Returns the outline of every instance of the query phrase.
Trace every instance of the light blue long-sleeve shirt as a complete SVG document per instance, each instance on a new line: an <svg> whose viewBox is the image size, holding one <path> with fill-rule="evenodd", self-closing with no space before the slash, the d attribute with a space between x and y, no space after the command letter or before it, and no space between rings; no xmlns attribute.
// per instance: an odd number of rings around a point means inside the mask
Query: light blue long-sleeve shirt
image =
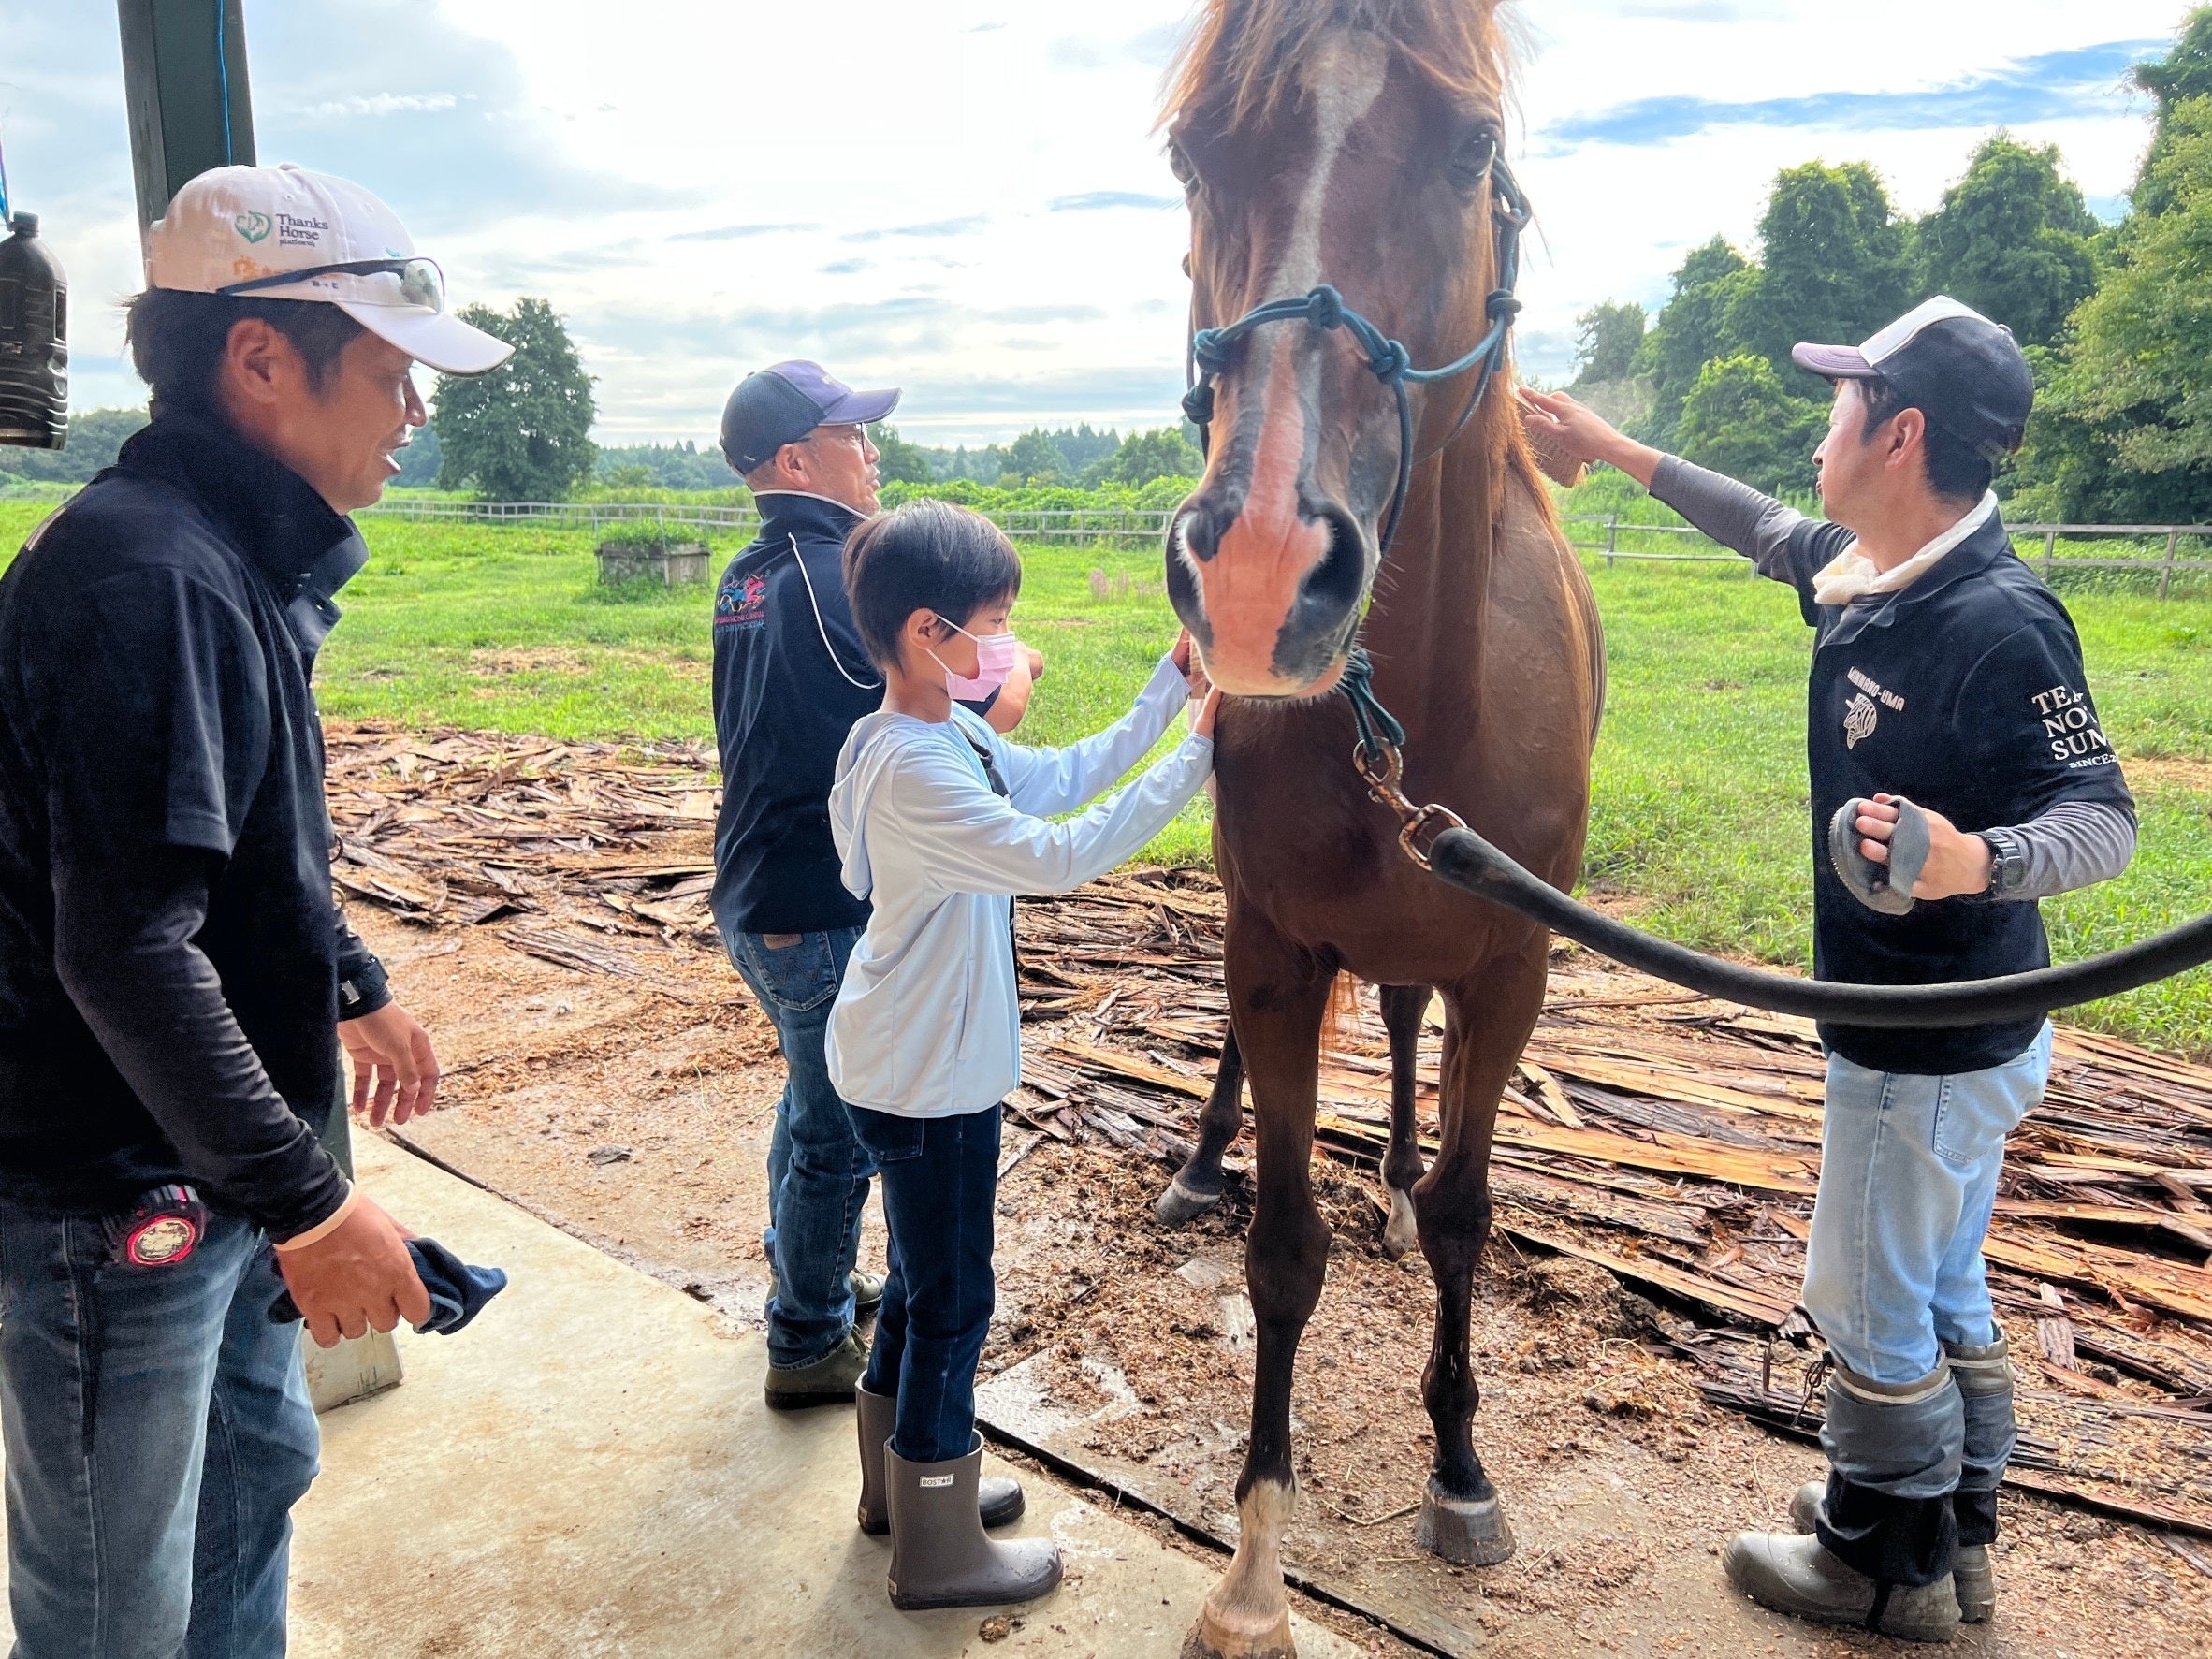
<svg viewBox="0 0 2212 1659"><path fill-rule="evenodd" d="M1049 821L1096 800L1150 750L1186 703L1186 680L1165 658L1129 713L1113 726L1062 750L1016 747L957 705L945 723L883 711L856 723L843 748L830 798L832 828L849 890L873 902L871 920L852 954L828 1024L826 1055L831 1081L848 1103L897 1115L936 1118L993 1108L1020 1080L1019 1004L1008 929L1011 895L1067 892L1114 868L1162 830L1211 776L1214 744L1194 735L1123 791L1067 822ZM971 738L989 749L1010 795L995 794Z"/></svg>

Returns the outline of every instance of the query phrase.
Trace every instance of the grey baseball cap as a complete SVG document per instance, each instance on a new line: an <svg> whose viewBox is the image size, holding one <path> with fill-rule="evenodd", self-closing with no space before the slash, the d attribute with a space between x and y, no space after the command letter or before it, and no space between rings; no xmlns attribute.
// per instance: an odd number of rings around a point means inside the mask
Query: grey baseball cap
<svg viewBox="0 0 2212 1659"><path fill-rule="evenodd" d="M2021 447L2035 391L2029 365L2010 330L1954 298L1938 295L1857 346L1801 343L1793 347L1792 359L1800 367L1826 379L1886 380L1933 423L1994 460Z"/></svg>
<svg viewBox="0 0 2212 1659"><path fill-rule="evenodd" d="M820 426L869 424L889 416L900 400L899 388L856 392L811 360L791 360L748 375L732 393L725 405L720 427L720 445L731 466L741 474L751 473L774 457L783 445L801 441Z"/></svg>

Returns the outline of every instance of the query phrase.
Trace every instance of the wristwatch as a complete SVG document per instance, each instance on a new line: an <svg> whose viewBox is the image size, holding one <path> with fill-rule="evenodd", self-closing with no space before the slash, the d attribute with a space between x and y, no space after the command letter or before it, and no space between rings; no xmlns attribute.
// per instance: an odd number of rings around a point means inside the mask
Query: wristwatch
<svg viewBox="0 0 2212 1659"><path fill-rule="evenodd" d="M1997 901L2008 898L2024 885L2028 875L2027 855L2016 837L2007 830L2000 828L1981 832L1981 837L1992 851L1992 860L1988 886L1981 896L1986 900Z"/></svg>

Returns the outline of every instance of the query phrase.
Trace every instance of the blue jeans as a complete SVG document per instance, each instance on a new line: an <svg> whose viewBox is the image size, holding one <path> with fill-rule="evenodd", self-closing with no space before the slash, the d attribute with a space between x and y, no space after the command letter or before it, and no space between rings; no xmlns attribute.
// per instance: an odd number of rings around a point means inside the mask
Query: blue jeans
<svg viewBox="0 0 2212 1659"><path fill-rule="evenodd" d="M200 1246L183 1261L151 1269L114 1265L95 1218L42 1216L0 1204L0 1430L4 1430L10 1596L18 1659L270 1659L284 1653L290 1512L317 1473L318 1432L299 1365L298 1323L271 1324L265 1316L282 1286L261 1232L242 1219L215 1215Z"/></svg>
<svg viewBox="0 0 2212 1659"><path fill-rule="evenodd" d="M1821 1176L1808 1250L1804 1302L1837 1358L1857 1375L1884 1384L1910 1384L1938 1369L1943 1345L1988 1345L1996 1334L1980 1247L1990 1221L2006 1136L2042 1098L2051 1064L2052 1031L2049 1026L2011 1062L1979 1071L1944 1076L1874 1072L1835 1054L1828 1057Z"/></svg>
<svg viewBox="0 0 2212 1659"><path fill-rule="evenodd" d="M787 1084L778 1103L768 1161L773 1290L767 1308L769 1362L778 1368L797 1368L819 1362L839 1346L851 1329L855 1309L848 1277L854 1267L873 1164L855 1136L844 1103L828 1080L824 1039L830 1011L860 929L797 935L793 942L770 949L768 936L723 930L728 953L775 1026L787 1070Z"/></svg>
<svg viewBox="0 0 2212 1659"><path fill-rule="evenodd" d="M850 1108L855 1129L880 1167L889 1236L889 1272L866 1383L870 1392L896 1397L892 1450L911 1463L937 1463L968 1456L973 1438L975 1374L994 1306L995 1203L1002 1112L995 1105L982 1112L925 1120Z"/></svg>
<svg viewBox="0 0 2212 1659"><path fill-rule="evenodd" d="M1804 1300L1841 1369L1831 1380L1822 1440L1832 1472L1818 1527L1821 1542L1860 1572L1888 1583L1931 1583L1949 1569L1956 1541L1985 1542L1994 1535L1994 1492L2015 1442L2011 1383L1998 1341L1981 1251L1990 1219L2007 1136L2041 1098L2050 1071L2052 1031L2047 1023L2027 1050L2003 1065L1954 1076L1877 1073L1835 1054L1828 1058L1821 1175L1809 1247ZM1965 1368L1946 1366L1947 1349Z"/></svg>

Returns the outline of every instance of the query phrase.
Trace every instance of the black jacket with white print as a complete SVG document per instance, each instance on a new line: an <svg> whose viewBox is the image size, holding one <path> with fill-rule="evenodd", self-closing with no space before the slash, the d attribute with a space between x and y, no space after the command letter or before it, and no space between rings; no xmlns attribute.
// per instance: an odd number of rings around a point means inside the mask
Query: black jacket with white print
<svg viewBox="0 0 2212 1659"><path fill-rule="evenodd" d="M1817 632L1808 695L1808 749L1815 881L1815 974L1826 981L1894 984L1950 982L2030 970L2050 962L2036 896L2104 879L2123 869L2134 847L2134 804L2088 691L2077 634L2062 604L2013 552L2008 532L1996 514L1902 589L1828 605L1814 599L1815 576L1852 545L1853 533L1670 457L1655 475L1652 494L1797 591L1804 618ZM2005 828L2027 849L2037 879L2002 903L1973 896L1922 903L1898 917L1861 905L1836 878L1826 849L1826 823L1845 801L1881 793L1903 795L1972 833ZM1855 1063L1885 1071L1948 1075L2008 1062L2031 1042L2041 1023L2029 1020L1948 1031L1895 1031L1824 1025L1823 1041Z"/></svg>

